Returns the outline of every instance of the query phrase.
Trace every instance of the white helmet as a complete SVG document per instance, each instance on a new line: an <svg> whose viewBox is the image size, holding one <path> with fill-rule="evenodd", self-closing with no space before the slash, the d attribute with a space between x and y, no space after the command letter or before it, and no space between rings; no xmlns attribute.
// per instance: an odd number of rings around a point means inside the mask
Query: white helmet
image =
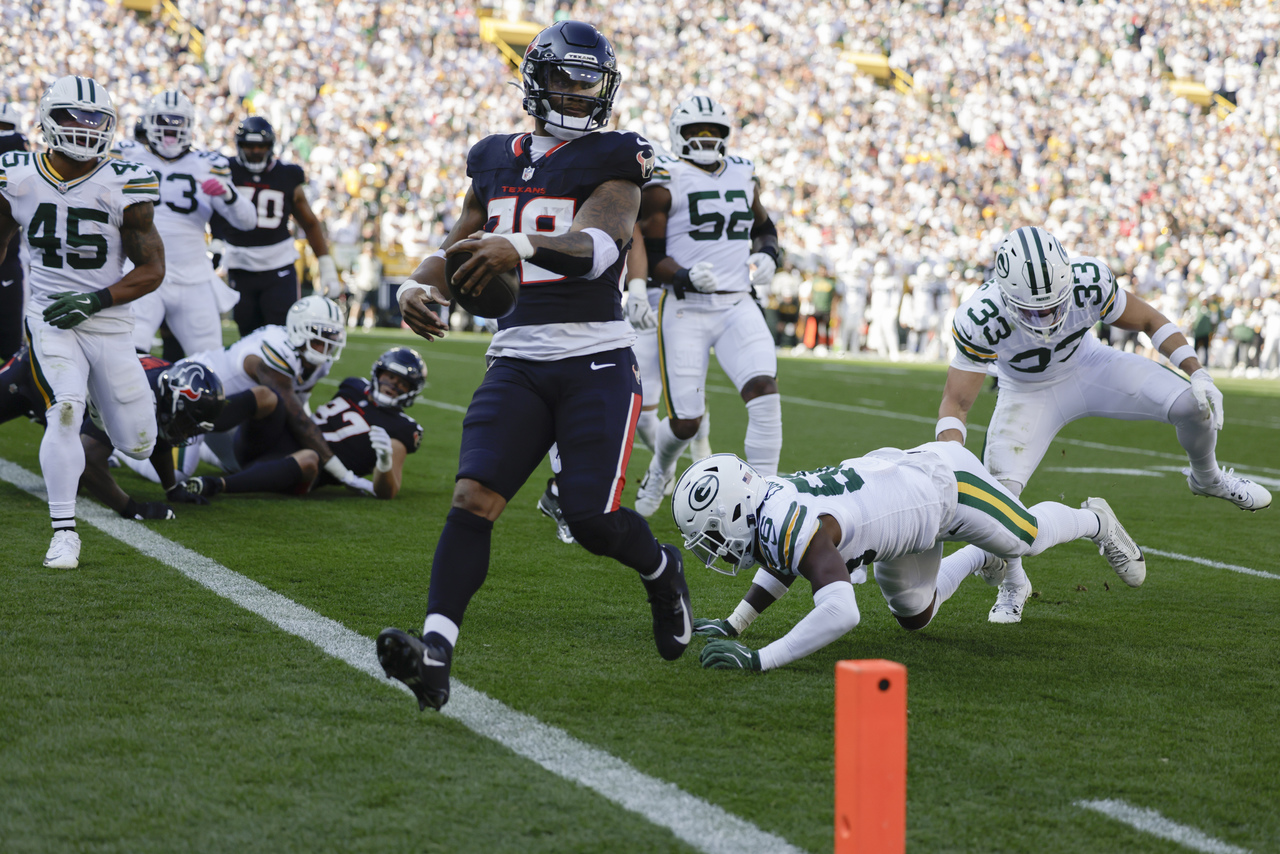
<svg viewBox="0 0 1280 854"><path fill-rule="evenodd" d="M290 345L301 352L304 359L314 365L332 363L338 359L346 342L346 326L341 309L337 303L325 296L311 295L296 301L287 312L286 325Z"/></svg>
<svg viewBox="0 0 1280 854"><path fill-rule="evenodd" d="M1074 284L1074 274L1067 254L1056 238L1043 228L1023 226L1007 236L996 249L995 278L1005 303L1017 323L1032 333L1041 335L1047 340L1062 327L1070 307L1069 300Z"/></svg>
<svg viewBox="0 0 1280 854"><path fill-rule="evenodd" d="M684 536L684 546L709 567L730 576L755 564L754 547L758 509L765 497L766 480L749 465L733 454L719 452L692 464L681 476L673 491L671 503L673 518ZM724 559L732 568L729 572L713 565L717 558Z"/></svg>
<svg viewBox="0 0 1280 854"><path fill-rule="evenodd" d="M731 131L729 116L724 108L707 95L688 97L676 107L669 122L670 145L680 158L699 164L708 165L718 163L726 154L725 142ZM687 138L684 134L684 128L696 124L708 124L720 126L724 131L722 137L702 136Z"/></svg>
<svg viewBox="0 0 1280 854"><path fill-rule="evenodd" d="M191 100L176 89L169 89L156 94L147 103L142 118L142 125L149 147L158 155L167 159L177 159L189 150L195 125L195 111Z"/></svg>
<svg viewBox="0 0 1280 854"><path fill-rule="evenodd" d="M38 116L45 139L51 149L77 161L87 161L106 155L114 137L117 115L106 89L88 77L66 76L56 81L42 97L39 104Z"/></svg>
<svg viewBox="0 0 1280 854"><path fill-rule="evenodd" d="M0 128L0 136L13 134L19 132L19 126L21 122L20 114L14 105L6 101L0 101L0 125L9 125L9 128Z"/></svg>

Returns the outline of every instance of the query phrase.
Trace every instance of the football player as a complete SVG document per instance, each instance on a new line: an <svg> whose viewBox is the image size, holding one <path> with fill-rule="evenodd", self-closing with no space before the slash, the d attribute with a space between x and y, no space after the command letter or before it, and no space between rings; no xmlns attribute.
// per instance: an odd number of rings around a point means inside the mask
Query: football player
<svg viewBox="0 0 1280 854"><path fill-rule="evenodd" d="M897 622L909 631L924 629L970 572L999 570L1005 561L1084 537L1096 543L1122 581L1135 588L1145 580L1145 560L1104 499L1088 498L1079 510L1053 501L1026 508L982 467L980 460L956 442L933 442L908 450L886 448L818 470L765 478L733 454L717 454L691 466L679 479L672 498L673 515L688 549L710 568L725 560L731 575L760 563L748 594L726 620L698 620L696 632L710 638L699 657L704 668L771 670L813 653L851 631L860 620L853 584L866 581L866 567L874 562L874 578ZM758 651L735 641L765 608L782 596L797 577L804 577L813 588L814 609L783 637ZM971 544L943 559L944 542Z"/></svg>
<svg viewBox="0 0 1280 854"><path fill-rule="evenodd" d="M48 421L39 451L54 533L43 565L53 568L77 568L81 544L75 529L75 493L86 462L78 432L91 394L113 444L129 457L150 457L156 439L156 420L144 370L133 353L131 302L157 288L165 273L164 247L154 224L154 206L159 200L159 183L155 174L142 165L107 157L118 117L105 88L88 77L66 76L57 80L41 98L38 112L48 151L40 154L14 150L0 156L0 253L7 252L10 239L20 227L30 253L30 299L25 319L32 368ZM126 257L136 266L125 274L123 268Z"/></svg>
<svg viewBox="0 0 1280 854"><path fill-rule="evenodd" d="M781 403L776 380L777 360L772 334L752 295L752 287L766 289L772 281L778 257L777 230L760 201L752 161L726 153L725 144L732 128L725 109L708 96L693 96L678 105L669 121L671 144L679 156L659 158L653 181L644 188L640 217L653 279L665 284L658 311L658 336L664 401L668 417L658 424L655 455L640 485L635 507L643 517L656 512L673 477L679 455L696 434L705 415L705 382L711 348L747 406L746 457L762 474L776 474L782 440Z"/></svg>
<svg viewBox="0 0 1280 854"><path fill-rule="evenodd" d="M418 352L406 347L396 347L382 354L373 365L370 378L350 377L344 380L332 400L318 408L312 418L336 456L356 475L372 477L371 495L389 500L398 494L405 458L419 448L423 428L404 411L414 403L425 384L426 366ZM188 481L189 490L207 498L220 494L264 491L302 494L319 487L340 482L320 466L316 451L301 447L282 416L244 423L237 436L237 457L243 468L237 473L220 477L197 476Z"/></svg>
<svg viewBox="0 0 1280 854"><path fill-rule="evenodd" d="M10 238L4 259L0 264L0 361L8 360L18 352L22 345L22 320L25 297L24 261L20 256L22 242L21 235L16 233ZM20 120L17 109L11 103L0 101L0 154L11 151L29 151L28 141L18 129Z"/></svg>
<svg viewBox="0 0 1280 854"><path fill-rule="evenodd" d="M315 452L322 467L337 481L354 488L372 491L370 482L352 473L330 447L319 426L309 417L306 407L313 389L330 371L346 343L346 326L340 307L333 301L320 295L310 295L299 300L290 308L284 326L264 326L226 348L194 354L190 358L212 368L222 380L230 395L260 384L278 393L281 408L280 417L299 446ZM223 462L224 468L233 472L239 468L238 459L231 446L236 438L224 432L206 436L206 442Z"/></svg>
<svg viewBox="0 0 1280 854"><path fill-rule="evenodd" d="M241 294L233 314L242 337L265 325L283 325L288 311L301 295L295 263L299 257L290 228L291 217L300 225L318 261L320 284L317 294L335 298L343 291L321 222L312 211L305 194L306 177L302 166L280 161L275 156L276 135L270 123L260 116L250 116L240 123L235 133L236 155L230 162L232 183L250 198L256 211L256 227L242 228L215 213L213 222L214 236L226 243L222 260L232 287Z"/></svg>
<svg viewBox="0 0 1280 854"><path fill-rule="evenodd" d="M472 180L459 218L440 251L424 260L397 292L402 312L411 329L429 341L447 332L433 306L448 304L451 293L480 291L493 272L517 269L521 284L519 302L492 339L489 367L465 415L453 500L433 558L425 623L421 635L388 627L378 636L377 653L386 673L410 686L422 707L441 708L449 697L449 673L464 611L488 573L492 527L510 500L556 442L562 459L560 505L574 539L590 552L614 558L637 571L649 594L656 645L664 659L678 659L691 640L691 611L679 548L658 543L643 518L620 504L641 398L640 375L630 346L635 336L622 308L619 282L640 204L641 188L652 174L653 146L634 133L606 131L620 78L613 46L592 25L564 20L542 31L528 46L521 67L525 111L532 117L532 132L488 136L470 149L466 170ZM466 252L471 256L446 283L444 255Z"/></svg>
<svg viewBox="0 0 1280 854"><path fill-rule="evenodd" d="M1107 264L1091 256L1070 257L1057 239L1041 227L1018 227L996 249L995 275L958 307L952 329L958 352L950 363L936 430L936 438L964 443L968 413L991 366L998 368L999 396L985 436L984 464L1013 495L1020 495L1060 428L1085 416L1172 423L1191 465L1184 473L1192 493L1221 498L1252 512L1269 506L1272 497L1265 488L1218 466L1215 454L1217 432L1223 425L1222 395L1175 324L1140 298L1119 288ZM1123 329L1145 331L1156 349L1187 375L1189 380L1147 359L1102 345L1091 331L1098 320ZM1018 623L1031 585L1018 559L1008 567L989 617L992 622Z"/></svg>
<svg viewBox="0 0 1280 854"><path fill-rule="evenodd" d="M206 254L206 230L211 217L216 214L237 228L252 229L258 220L251 197L233 186L227 159L219 154L191 148L196 122L194 106L188 97L174 88L157 93L147 103L140 121L146 140L145 145L129 139L119 142L112 155L144 165L160 178L162 203L156 207L155 224L165 245L167 264L166 278L159 289L134 302L134 346L140 353L148 353L162 322L169 327L185 355L222 346L221 313L231 307L235 297L216 276Z"/></svg>

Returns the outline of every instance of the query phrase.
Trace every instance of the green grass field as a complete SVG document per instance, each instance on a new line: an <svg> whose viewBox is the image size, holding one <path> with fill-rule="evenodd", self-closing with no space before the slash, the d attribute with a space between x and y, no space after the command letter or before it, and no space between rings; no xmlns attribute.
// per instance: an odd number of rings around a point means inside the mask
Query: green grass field
<svg viewBox="0 0 1280 854"><path fill-rule="evenodd" d="M1036 592L1018 626L987 624L993 590L968 580L925 631L909 635L891 619L874 584L857 587L863 622L852 634L792 666L763 675L701 670L697 641L678 663L662 662L653 648L643 590L633 572L560 542L534 506L549 470L536 474L496 526L489 579L469 610L452 672L456 680L810 852L833 845L833 668L841 659L888 658L909 671L908 848L916 852L1166 852L1194 850L1079 807L1077 801L1112 799L1155 812L1232 847L1200 850L1280 852L1280 699L1278 507L1253 515L1188 492L1173 431L1167 425L1089 420L1066 428L1023 496L1025 503L1105 496L1143 547L1208 563L1149 553L1146 585L1128 590L1086 542L1061 547L1025 563ZM442 715L419 713L412 698L198 585L174 569L83 523L81 569L55 572L40 566L50 533L44 501L0 480L5 539L0 558L0 852L340 851L513 852L724 850L713 840L691 842ZM421 627L434 545L449 503L462 412L483 372L483 340L460 337L419 347L430 367L429 387L411 413L426 427L421 451L409 459L401 497L386 504L328 489L306 498L225 497L146 527L371 640L383 626ZM909 446L930 440L944 375L943 367L783 359L784 470L826 465L886 445ZM1280 383L1222 381L1227 419L1218 458L1280 487ZM688 572L696 615L724 617L749 584L690 565ZM717 368L710 395L715 450L740 450L746 412ZM812 605L801 583L743 638L758 648L784 634ZM38 475L39 428L22 420L0 426L0 456ZM333 376L364 375L377 354L406 335L354 335ZM160 488L117 470L122 485L141 500L160 500ZM677 540L666 505L652 520L660 540ZM650 457L638 448L629 471L628 499ZM970 423L986 424L995 395L982 395Z"/></svg>

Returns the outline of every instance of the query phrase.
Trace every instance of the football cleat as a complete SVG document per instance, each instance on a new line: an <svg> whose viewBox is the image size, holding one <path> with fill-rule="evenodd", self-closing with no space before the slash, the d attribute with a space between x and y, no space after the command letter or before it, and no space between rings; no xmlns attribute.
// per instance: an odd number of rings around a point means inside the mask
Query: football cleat
<svg viewBox="0 0 1280 854"><path fill-rule="evenodd" d="M985 581L989 586L998 587L1003 583L1007 566L1006 560L989 552L984 552L984 564L972 573L973 575Z"/></svg>
<svg viewBox="0 0 1280 854"><path fill-rule="evenodd" d="M61 529L54 532L48 551L43 562L44 567L59 569L74 569L78 567L78 559L81 547L81 543L77 533L73 530L67 529Z"/></svg>
<svg viewBox="0 0 1280 854"><path fill-rule="evenodd" d="M224 481L220 477L200 476L192 476L185 481L186 488L189 493L207 498L211 498L222 492L225 487Z"/></svg>
<svg viewBox="0 0 1280 854"><path fill-rule="evenodd" d="M540 512L554 521L557 526L557 537L566 544L573 544L575 540L563 515L557 496L551 492L554 478L549 478L546 490L539 499L537 505Z"/></svg>
<svg viewBox="0 0 1280 854"><path fill-rule="evenodd" d="M1142 585L1146 573L1145 560L1142 551L1127 533L1106 501L1101 498L1089 498L1080 506L1094 512L1100 520L1100 532L1090 539L1099 546L1100 552L1108 561L1119 577L1130 587L1138 587Z"/></svg>
<svg viewBox="0 0 1280 854"><path fill-rule="evenodd" d="M687 647L692 637L692 621L689 591L683 571L683 563L679 548L664 543L661 547L667 558L664 568L656 578L641 577L647 591L653 617L653 628L656 645L662 658L669 661L678 659Z"/></svg>
<svg viewBox="0 0 1280 854"><path fill-rule="evenodd" d="M385 628L378 636L376 643L377 656L387 676L399 680L411 689L417 699L421 711L429 706L438 711L448 702L452 649L442 636L434 632L421 639L395 628Z"/></svg>
<svg viewBox="0 0 1280 854"><path fill-rule="evenodd" d="M668 486L674 487L674 469L670 472L665 473L657 470L652 463L640 483L635 503L635 511L646 518L653 515L661 505L664 497L669 493Z"/></svg>
<svg viewBox="0 0 1280 854"><path fill-rule="evenodd" d="M1203 496L1216 497L1232 502L1242 509L1255 512L1270 506L1272 498L1271 493L1265 488L1246 478L1234 475L1234 468L1221 472L1217 483L1206 487L1198 485L1190 469L1181 470L1187 478L1189 488L1194 494Z"/></svg>
<svg viewBox="0 0 1280 854"><path fill-rule="evenodd" d="M999 584L997 599L990 611L988 618L989 622L1003 624L1017 623L1021 621L1023 607L1032 589L1032 585L1029 580L1024 580L1023 584L1003 583Z"/></svg>

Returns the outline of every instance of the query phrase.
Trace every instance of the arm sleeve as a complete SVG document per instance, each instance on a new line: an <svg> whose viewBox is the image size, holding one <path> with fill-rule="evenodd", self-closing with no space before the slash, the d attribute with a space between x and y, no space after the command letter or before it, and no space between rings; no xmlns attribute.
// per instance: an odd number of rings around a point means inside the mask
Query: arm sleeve
<svg viewBox="0 0 1280 854"><path fill-rule="evenodd" d="M799 622L783 637L760 650L761 670L767 671L800 659L828 645L856 627L861 619L853 587L850 583L839 581L820 588L814 595L814 609Z"/></svg>

